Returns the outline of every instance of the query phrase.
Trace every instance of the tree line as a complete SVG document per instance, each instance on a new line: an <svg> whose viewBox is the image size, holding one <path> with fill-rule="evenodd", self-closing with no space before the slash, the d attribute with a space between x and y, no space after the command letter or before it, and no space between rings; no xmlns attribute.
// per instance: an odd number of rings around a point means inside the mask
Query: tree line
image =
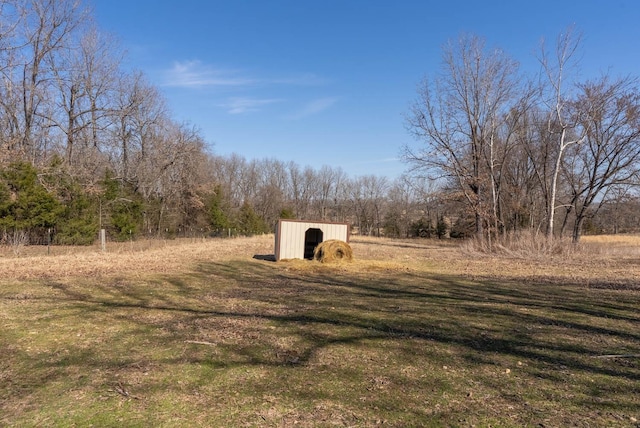
<svg viewBox="0 0 640 428"><path fill-rule="evenodd" d="M632 187L636 182L638 113L635 79L603 80L575 85L571 91L565 91L565 62L544 62L550 84L542 90L517 78L516 65L499 51L487 51L479 38L464 39L459 46L445 49L445 73L426 83L408 121L410 130L425 142L421 147L404 151L414 173L393 180L373 175L350 177L340 168L325 166L317 168L273 159L249 160L240 155L220 156L213 154L197 127L173 119L159 90L140 72L122 68L124 53L113 38L100 32L81 2L74 0L0 0L0 242L91 244L101 228L107 229L111 239L124 240L138 237L209 236L271 232L279 217L344 222L361 234L395 236L493 236L511 230L545 228L553 231L552 213L562 212L560 234L573 223L578 229L628 231L637 226L638 199Z"/></svg>
<svg viewBox="0 0 640 428"><path fill-rule="evenodd" d="M34 243L88 244L94 241L100 228L106 228L111 239L132 239L137 236L180 236L270 232L279 217L350 222L359 233L407 235L411 224L422 217L424 201L419 185L402 180L391 181L383 177L369 176L350 178L342 169L325 166L318 169L271 159L249 161L238 154L222 158L211 153L197 127L173 120L159 90L149 83L142 72L123 70L122 63L124 54L113 38L100 32L81 2L73 0L0 0L0 205L0 238L4 242L22 240Z"/></svg>
<svg viewBox="0 0 640 428"><path fill-rule="evenodd" d="M577 243L585 230L592 230L626 200L625 207L637 202L637 187L640 182L640 91L636 76L612 77L608 75L581 81L579 67L581 36L572 28L559 35L551 49L543 43L537 57L541 72L530 77L520 71L518 63L502 50L487 47L483 39L474 35L465 35L443 47L442 68L421 83L417 99L407 116L407 127L420 143L405 146L404 156L416 174L438 180L443 187L459 194L473 218L475 237L487 242L521 230L540 232L550 238L568 235Z"/></svg>

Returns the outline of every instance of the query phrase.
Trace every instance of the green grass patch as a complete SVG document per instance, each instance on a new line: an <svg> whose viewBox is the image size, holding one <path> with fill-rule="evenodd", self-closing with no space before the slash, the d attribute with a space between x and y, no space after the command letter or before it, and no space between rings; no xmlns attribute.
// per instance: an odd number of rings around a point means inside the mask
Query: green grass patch
<svg viewBox="0 0 640 428"><path fill-rule="evenodd" d="M640 295L637 291L591 288L565 281L527 281L493 277L479 278L431 273L426 267L401 270L336 268L290 269L285 264L254 260L204 263L176 274L95 278L42 279L27 282L3 281L0 290L0 425L28 426L404 426L637 426L640 418L640 358L628 356L640 354Z"/></svg>

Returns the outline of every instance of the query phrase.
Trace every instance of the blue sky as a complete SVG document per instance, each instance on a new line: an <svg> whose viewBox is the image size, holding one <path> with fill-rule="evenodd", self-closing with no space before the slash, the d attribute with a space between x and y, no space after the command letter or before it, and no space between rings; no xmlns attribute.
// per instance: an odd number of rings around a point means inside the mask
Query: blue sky
<svg viewBox="0 0 640 428"><path fill-rule="evenodd" d="M442 44L466 31L486 38L488 45L502 48L520 62L525 72L537 72L536 54L542 37L552 42L560 32L573 25L583 33L582 66L584 77L595 77L607 71L614 76L640 73L640 2L633 0L440 1L366 0L93 0L92 5L99 29L115 34L128 54L125 66L143 71L165 96L174 118L197 126L216 154L237 153L249 159L273 158L319 168L323 165L343 168L351 177L372 174L397 178L406 168L398 159L402 145L413 141L404 128L404 118L421 78L439 71Z"/></svg>

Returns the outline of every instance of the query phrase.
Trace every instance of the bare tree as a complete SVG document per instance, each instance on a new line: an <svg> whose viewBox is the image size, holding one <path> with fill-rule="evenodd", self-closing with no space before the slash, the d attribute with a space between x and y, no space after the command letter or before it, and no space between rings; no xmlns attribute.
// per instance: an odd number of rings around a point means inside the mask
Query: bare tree
<svg viewBox="0 0 640 428"><path fill-rule="evenodd" d="M508 165L503 175L505 189L502 193L505 214L502 221L507 229L514 232L527 229L537 233L544 220L546 223L544 196L548 194L543 189L547 182L543 177L547 177L546 168L549 164L547 153L540 148L549 148L549 145L540 144L540 137L547 137L546 126L540 112L529 108L518 120L513 131L513 137L515 144L509 154Z"/></svg>
<svg viewBox="0 0 640 428"><path fill-rule="evenodd" d="M88 174L84 174L86 179L96 173L99 154L102 143L100 139L109 122L105 120L111 107L110 103L115 89L115 78L119 75L118 70L120 62L115 46L110 38L104 37L93 27L88 27L72 45L58 56L48 56L55 81L54 95L55 109L52 115L45 117L46 121L61 132L63 137L62 150L66 163L75 170L81 170L88 167Z"/></svg>
<svg viewBox="0 0 640 428"><path fill-rule="evenodd" d="M618 234L621 233L638 232L640 229L640 199L638 195L636 186L630 185L621 185L617 186L613 186L609 192L609 197L601 206L594 221L598 228L598 232Z"/></svg>
<svg viewBox="0 0 640 428"><path fill-rule="evenodd" d="M108 129L112 122L113 117L111 113L117 87L117 80L120 75L119 71L122 58L122 51L111 36L102 34L97 29L90 27L80 40L80 64L81 70L79 83L84 89L86 97L84 101L84 114L79 117L79 125L83 131L81 154L77 159L78 167L82 169L86 180L90 181L102 175L101 171L106 167L106 159L103 152L108 151L105 146L108 140Z"/></svg>
<svg viewBox="0 0 640 428"><path fill-rule="evenodd" d="M242 156L234 153L227 157L219 156L212 157L212 169L213 179L220 187L222 192L229 200L235 204L234 208L239 208L242 203L242 196L240 193L240 183L247 163L246 159ZM240 200L240 203L235 202Z"/></svg>
<svg viewBox="0 0 640 428"><path fill-rule="evenodd" d="M297 218L308 218L310 215L310 205L312 201L314 189L316 185L316 176L312 168L307 166L302 170L299 165L293 162L289 162L288 166L289 170L289 177L292 194L292 198L295 214Z"/></svg>
<svg viewBox="0 0 640 428"><path fill-rule="evenodd" d="M159 124L154 138L147 138L145 155L136 163L136 179L137 191L149 202L154 201L155 212L148 212L149 217L155 219L146 225L149 231L161 232L165 227L173 230L197 227L202 221L197 217L204 211L204 203L202 199L203 186L213 185L204 179L204 170L202 165L206 163L206 156L203 140L198 129L184 124L178 124L166 119ZM173 216L172 221L166 218L170 212Z"/></svg>
<svg viewBox="0 0 640 428"><path fill-rule="evenodd" d="M260 175L261 175L259 162L255 159L245 162L244 168L241 171L239 185L238 199L237 203L239 204L238 208L245 204L253 205L257 195L260 183Z"/></svg>
<svg viewBox="0 0 640 428"><path fill-rule="evenodd" d="M0 114L0 137L2 141L0 145L0 161L4 162L14 157L16 148L18 148L22 139L20 135L21 128L20 113L20 85L16 76L18 68L21 43L18 39L18 28L24 25L25 10L18 0L1 0L0 5Z"/></svg>
<svg viewBox="0 0 640 428"><path fill-rule="evenodd" d="M111 152L114 168L121 179L135 184L137 170L136 165L146 157L152 140L159 137L162 132L162 126L167 120L165 101L155 87L146 82L144 75L138 72L134 74L121 76L118 81L119 85L111 112L113 117L111 126L112 140Z"/></svg>
<svg viewBox="0 0 640 428"><path fill-rule="evenodd" d="M483 40L475 36L463 36L457 44L450 43L445 47L443 57L443 72L432 81L426 80L419 87L419 99L413 106L407 120L408 130L417 138L423 141L424 146L416 150L405 146L404 159L416 170L426 171L432 177L449 177L454 178L475 216L476 236L484 238L484 225L492 210L488 204L497 197L492 179L495 173L496 149L500 124L509 110L517 89L517 64L502 51L487 49Z"/></svg>
<svg viewBox="0 0 640 428"><path fill-rule="evenodd" d="M265 159L258 163L258 168L260 175L259 187L257 190L254 203L256 213L263 218L268 225L274 225L277 221L286 204L286 197L288 186L288 177L287 166L284 162L273 159Z"/></svg>
<svg viewBox="0 0 640 428"><path fill-rule="evenodd" d="M571 100L570 93L565 86L568 71L576 66L575 61L581 38L573 29L569 29L558 36L554 52L555 57L550 57L543 44L541 48L541 55L540 59L547 82L547 96L546 103L550 112L547 124L547 128L550 135L550 141L554 149L554 162L548 189L547 224L546 234L548 238L552 238L554 234L554 228L558 182L565 152L569 147L583 141L585 134L579 134L578 125L578 119L575 115L571 115L568 109Z"/></svg>
<svg viewBox="0 0 640 428"><path fill-rule="evenodd" d="M384 217L384 211L383 211L388 189L388 180L384 177L380 177L371 175L357 177L350 181L348 188L348 195L352 208L352 212L353 216L356 220L360 233L364 235L380 235L380 230L382 226L382 221Z"/></svg>
<svg viewBox="0 0 640 428"><path fill-rule="evenodd" d="M331 205L332 196L335 192L336 187L340 181L340 177L343 173L341 169L335 169L325 165L317 172L317 188L316 209L319 215L318 218L325 220L329 220L329 209Z"/></svg>
<svg viewBox="0 0 640 428"><path fill-rule="evenodd" d="M410 236L410 226L412 222L424 216L424 209L427 204L428 197L420 192L421 187L417 183L425 183L425 181L412 179L407 176L402 176L389 183L386 196L387 208L385 211L385 234L393 234L395 228L395 234L399 237L406 237ZM429 181L427 185L432 185L433 181Z"/></svg>
<svg viewBox="0 0 640 428"><path fill-rule="evenodd" d="M23 3L25 19L25 23L21 37L25 45L21 52L23 57L21 68L21 108L22 130L20 149L27 155L30 160L35 161L39 152L33 134L38 121L45 113L47 103L51 103L50 85L54 68L61 51L68 48L73 34L82 21L84 14L80 9L79 2L74 0L30 0Z"/></svg>
<svg viewBox="0 0 640 428"><path fill-rule="evenodd" d="M570 205L575 211L575 219L572 236L574 243L579 241L585 219L596 212L607 200L611 189L617 186L633 184L640 176L640 91L637 86L637 81L628 78L610 81L606 76L598 80L579 85L580 91L573 108L583 110L579 116L584 142L580 145L576 146L574 152L568 155L571 159L567 164L570 168L567 173L570 177L567 181L571 187L572 198Z"/></svg>

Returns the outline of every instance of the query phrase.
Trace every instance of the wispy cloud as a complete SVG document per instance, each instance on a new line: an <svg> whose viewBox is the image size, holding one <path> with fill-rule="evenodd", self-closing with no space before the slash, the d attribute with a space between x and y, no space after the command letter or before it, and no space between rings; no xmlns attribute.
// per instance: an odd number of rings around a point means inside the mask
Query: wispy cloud
<svg viewBox="0 0 640 428"><path fill-rule="evenodd" d="M324 111L328 109L332 106L338 101L338 97L324 97L312 101L308 103L300 110L286 117L291 120L296 120L311 116L319 113Z"/></svg>
<svg viewBox="0 0 640 428"><path fill-rule="evenodd" d="M225 87L257 85L281 85L304 86L313 86L326 84L328 81L312 73L296 74L278 77L252 77L241 71L217 68L213 66L205 64L198 60L191 61L177 61L172 64L171 68L165 71L165 85L168 86L197 88L210 87Z"/></svg>
<svg viewBox="0 0 640 428"><path fill-rule="evenodd" d="M223 107L227 108L229 114L240 114L257 111L261 109L261 107L283 101L280 99L264 99L241 97L235 97L229 99L227 103L223 104Z"/></svg>
<svg viewBox="0 0 640 428"><path fill-rule="evenodd" d="M244 86L256 83L255 79L248 78L237 71L218 69L204 64L196 60L197 61L174 62L173 66L166 72L165 86L187 87L196 88L222 86Z"/></svg>

